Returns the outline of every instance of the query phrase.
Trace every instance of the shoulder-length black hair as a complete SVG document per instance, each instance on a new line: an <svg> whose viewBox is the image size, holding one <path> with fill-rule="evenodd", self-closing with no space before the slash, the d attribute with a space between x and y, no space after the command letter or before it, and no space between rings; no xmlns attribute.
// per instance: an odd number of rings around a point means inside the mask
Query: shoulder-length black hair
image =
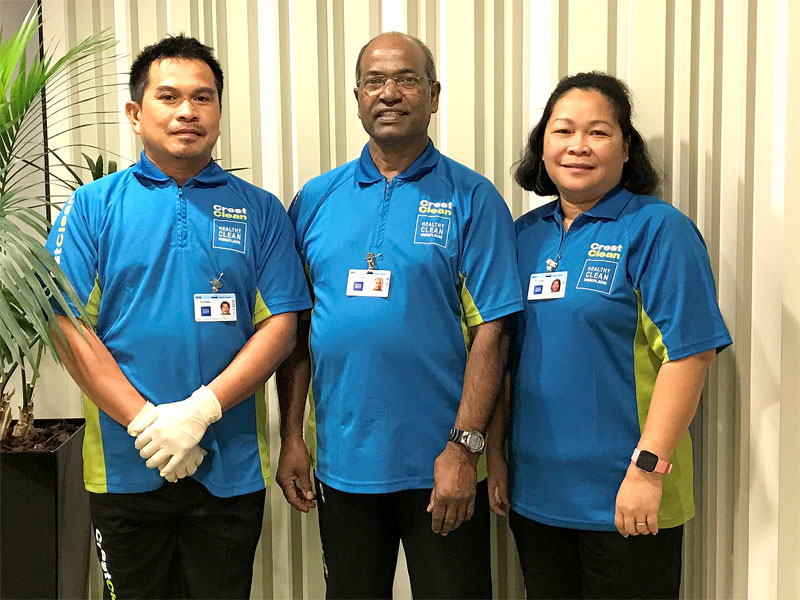
<svg viewBox="0 0 800 600"><path fill-rule="evenodd" d="M646 145L640 133L633 127L631 119L632 109L629 90L625 83L613 76L602 72L594 71L572 75L562 78L550 96L539 121L531 131L522 158L514 174L515 179L522 188L542 196L558 195L558 190L546 171L543 159L543 141L546 127L557 101L571 89L595 90L601 93L609 102L613 109L624 139L628 144L628 161L624 164L621 180L623 187L636 194L651 194L658 185L659 178L647 151Z"/></svg>

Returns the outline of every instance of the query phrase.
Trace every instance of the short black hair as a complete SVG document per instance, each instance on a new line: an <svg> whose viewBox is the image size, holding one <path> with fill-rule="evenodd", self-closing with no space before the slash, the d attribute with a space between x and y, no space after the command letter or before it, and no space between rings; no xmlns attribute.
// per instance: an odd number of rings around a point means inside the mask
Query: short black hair
<svg viewBox="0 0 800 600"><path fill-rule="evenodd" d="M149 81L149 67L154 62L169 58L196 59L204 61L210 68L214 76L220 107L222 103L223 79L222 68L213 54L213 50L192 37L188 37L182 33L176 36L169 36L164 38L157 43L146 47L138 54L131 67L129 78L129 87L131 99L138 104L142 103L144 93Z"/></svg>
<svg viewBox="0 0 800 600"><path fill-rule="evenodd" d="M557 101L568 92L574 89L594 90L602 94L610 103L622 132L623 138L628 144L628 160L623 167L621 183L625 189L638 194L652 194L660 181L647 150L645 141L633 125L631 120L632 108L629 89L626 84L614 76L598 71L580 73L562 78L550 96L539 121L530 132L528 142L523 152L523 156L514 173L515 179L522 188L542 196L558 195L558 189L547 173L543 160L543 143L546 127Z"/></svg>
<svg viewBox="0 0 800 600"><path fill-rule="evenodd" d="M423 52L425 59L425 74L432 84L435 82L437 77L435 64L433 54L426 44L416 37L400 32L386 32L374 37L367 42L360 50L358 55L355 69L356 81L357 86L360 79L360 62L368 46L377 38L389 34L397 34L403 36L417 44Z"/></svg>

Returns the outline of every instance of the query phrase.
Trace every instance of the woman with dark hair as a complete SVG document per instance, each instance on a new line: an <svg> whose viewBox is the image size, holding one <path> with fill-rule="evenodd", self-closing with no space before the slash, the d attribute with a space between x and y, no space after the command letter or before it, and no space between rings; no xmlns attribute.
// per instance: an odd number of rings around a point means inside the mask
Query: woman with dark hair
<svg viewBox="0 0 800 600"><path fill-rule="evenodd" d="M523 188L557 199L524 215L516 223L520 280L528 292L525 310L518 317L511 362L510 402L499 403L487 440L490 503L497 514L504 514L510 497L510 523L520 555L528 598L578 598L583 597L678 598L680 583L683 524L694 515L691 444L687 430L696 409L708 364L731 341L717 304L714 282L703 238L690 220L673 207L650 195L659 182L641 136L632 125L629 94L626 85L612 76L592 71L561 79L530 136L515 178ZM540 294L544 276L560 278L562 297ZM508 467L502 449L509 410Z"/></svg>

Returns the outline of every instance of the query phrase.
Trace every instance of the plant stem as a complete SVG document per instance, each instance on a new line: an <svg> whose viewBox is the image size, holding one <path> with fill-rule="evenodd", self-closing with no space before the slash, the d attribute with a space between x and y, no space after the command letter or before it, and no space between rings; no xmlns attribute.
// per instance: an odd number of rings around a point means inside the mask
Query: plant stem
<svg viewBox="0 0 800 600"><path fill-rule="evenodd" d="M19 363L13 363L10 370L2 375L2 382L0 382L0 397L4 393L7 386L10 380L12 375L19 365Z"/></svg>
<svg viewBox="0 0 800 600"><path fill-rule="evenodd" d="M27 383L26 370L24 366L24 358L20 366L20 376L22 380L22 402L21 413L25 413L28 409L29 399L28 387Z"/></svg>
<svg viewBox="0 0 800 600"><path fill-rule="evenodd" d="M34 373L31 380L30 387L32 392L35 386L40 373L39 374L39 369L43 353L43 345L40 341L38 334L34 339L34 344L38 344L38 347L36 361L34 367Z"/></svg>

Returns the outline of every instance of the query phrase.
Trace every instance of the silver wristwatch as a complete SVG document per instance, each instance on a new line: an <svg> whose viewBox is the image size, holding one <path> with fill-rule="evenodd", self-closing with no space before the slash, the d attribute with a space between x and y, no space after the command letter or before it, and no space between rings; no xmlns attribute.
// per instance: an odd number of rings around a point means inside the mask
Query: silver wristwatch
<svg viewBox="0 0 800 600"><path fill-rule="evenodd" d="M452 428L448 437L448 441L462 444L470 452L476 454L482 453L485 447L485 438L482 432L478 431L465 431Z"/></svg>

